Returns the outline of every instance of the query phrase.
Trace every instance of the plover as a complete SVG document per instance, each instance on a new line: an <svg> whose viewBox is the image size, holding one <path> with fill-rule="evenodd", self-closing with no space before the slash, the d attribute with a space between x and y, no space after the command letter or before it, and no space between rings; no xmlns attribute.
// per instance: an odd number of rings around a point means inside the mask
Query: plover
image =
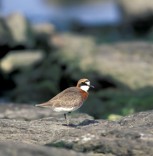
<svg viewBox="0 0 153 156"><path fill-rule="evenodd" d="M91 85L89 80L85 78L81 79L80 79L77 84L76 87L70 87L64 90L51 99L47 102L40 104L36 105L36 106L49 108L53 111L60 114L64 114L64 115L67 125L69 125L69 122L67 117L67 113L69 113L76 110L81 107L86 99L87 99L88 95L88 91L90 87L94 88L95 87Z"/></svg>

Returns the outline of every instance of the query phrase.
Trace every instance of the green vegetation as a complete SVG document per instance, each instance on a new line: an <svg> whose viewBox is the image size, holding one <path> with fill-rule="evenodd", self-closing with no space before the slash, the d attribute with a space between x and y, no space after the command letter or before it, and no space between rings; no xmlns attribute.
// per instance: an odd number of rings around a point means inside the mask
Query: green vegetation
<svg viewBox="0 0 153 156"><path fill-rule="evenodd" d="M74 145L66 143L64 141L60 141L58 142L46 144L46 146L59 148L63 148L72 149L72 146Z"/></svg>
<svg viewBox="0 0 153 156"><path fill-rule="evenodd" d="M104 112L108 112L109 113L105 113L107 119L108 116L109 117L110 114L115 114L124 116L127 115L132 114L132 113L141 111L153 109L153 97L152 95L153 91L153 87L151 88L146 87L146 88L135 90L106 90L102 92L101 93L101 97L108 100L103 102L104 104Z"/></svg>

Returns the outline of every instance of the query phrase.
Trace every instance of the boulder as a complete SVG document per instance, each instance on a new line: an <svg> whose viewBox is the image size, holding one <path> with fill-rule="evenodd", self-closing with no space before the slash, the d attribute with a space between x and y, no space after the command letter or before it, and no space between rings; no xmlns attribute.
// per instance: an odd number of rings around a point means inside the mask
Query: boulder
<svg viewBox="0 0 153 156"><path fill-rule="evenodd" d="M74 154L78 153L87 154L91 154L95 155L99 154L106 155L131 155L135 156L152 155L153 151L152 147L153 145L153 137L152 133L153 127L153 111L143 112L124 117L119 120L115 121L101 120L95 120L91 117L85 114L73 114L70 116L71 125L67 126L66 127L64 118L59 116L58 117L42 118L41 120L39 115L37 116L40 108L35 108L31 106L20 106L19 112L23 109L25 110L24 115L30 116L28 111L32 111L38 118L32 118L27 120L27 118L17 118L12 115L12 118L6 119L6 114L4 120L3 116L0 120L0 137L1 141L0 146L0 152L5 152L9 149L10 154L12 154L14 148L18 154L19 150L31 153L32 151L37 153L41 151L44 155L44 152L49 152L61 153L62 151L66 153L68 149L75 151ZM13 108L11 111L15 113L14 107L18 107L12 104L12 106L6 107L8 106L2 107L2 112L7 111L4 109L9 109ZM44 117L46 113L45 112L49 109L44 109ZM10 142L18 142L12 145ZM65 148L65 150L62 149Z"/></svg>
<svg viewBox="0 0 153 156"><path fill-rule="evenodd" d="M19 46L21 46L29 48L34 46L35 44L34 37L34 33L30 24L28 21L22 14L18 13L12 13L14 14L10 14L6 19L6 23L13 38L14 43L14 47Z"/></svg>
<svg viewBox="0 0 153 156"><path fill-rule="evenodd" d="M14 43L13 37L8 26L7 25L7 24L4 18L0 17L0 52L1 50L0 54L0 58L4 58L2 57L5 56L9 51L12 47Z"/></svg>
<svg viewBox="0 0 153 156"><path fill-rule="evenodd" d="M32 105L19 104L15 104L9 103L10 104L5 105L7 104L1 104L0 107L0 118L3 119L11 119L24 120L28 121L35 120L41 118L49 117L53 115L49 109L41 109L37 108Z"/></svg>
<svg viewBox="0 0 153 156"><path fill-rule="evenodd" d="M132 17L133 15L133 17L140 16L138 17L145 16L146 14L153 13L153 2L149 0L142 0L136 1L138 0L133 0L133 1L131 4L130 1L126 0L119 0L119 4L121 5L124 10L123 9L124 13L125 13L130 16Z"/></svg>
<svg viewBox="0 0 153 156"><path fill-rule="evenodd" d="M43 58L43 52L40 50L18 50L14 51L16 50L11 50L9 54L8 54L2 59L1 64L1 68L5 73L9 73L15 71L13 70L18 70L22 69L26 67L32 66L38 62L40 62Z"/></svg>
<svg viewBox="0 0 153 156"><path fill-rule="evenodd" d="M51 42L50 40L53 38L51 37L55 35L55 28L53 24L49 23L42 23L44 24L40 24L32 25L33 32L35 33L36 48L37 47L44 49L45 52L49 52L53 47L54 49L54 45Z"/></svg>
<svg viewBox="0 0 153 156"><path fill-rule="evenodd" d="M9 96L13 101L24 102L30 102L30 103L34 102L38 103L43 102L46 100L48 100L57 93L58 93L59 87L59 82L61 78L62 72L60 65L58 63L52 54L49 54L49 56L43 58L43 60L37 64L33 66L25 68L27 69L25 70L20 71L22 72L16 74L14 77L15 82L16 82L17 86L9 95L11 96Z"/></svg>
<svg viewBox="0 0 153 156"><path fill-rule="evenodd" d="M49 23L42 23L44 24L40 24L32 25L32 28L35 33L39 35L51 35L55 33L55 29L54 25L53 25Z"/></svg>
<svg viewBox="0 0 153 156"><path fill-rule="evenodd" d="M133 35L146 35L151 33L151 30L153 26L152 17L153 19L153 2L149 0L133 0L132 3L130 1L126 0L118 0L117 3L118 3L121 10L122 10L123 20L123 24L124 32L128 33L126 34L128 35L132 35L134 31L136 33Z"/></svg>
<svg viewBox="0 0 153 156"><path fill-rule="evenodd" d="M83 73L88 73L93 71L97 72L97 77L105 75L107 77L112 76L114 80L119 81L118 86L122 83L130 88L134 89L141 88L147 86L153 86L152 72L147 71L151 71L153 54L152 49L153 51L153 44L151 43L141 41L129 42L122 42L111 44L97 44L92 37L84 37L77 35L63 34L65 35L61 35L61 39L62 39L64 43L60 50L58 54L61 59L61 62L68 64L67 71L71 73L72 77L73 77L77 80L83 74L79 71L85 72ZM91 77L96 78L96 74ZM78 67L81 70L77 71Z"/></svg>
<svg viewBox="0 0 153 156"><path fill-rule="evenodd" d="M0 142L0 154L4 156L14 156L15 153L15 156L22 156L20 155L31 156L39 155L44 156L62 156L66 155L73 156L93 156L90 154L84 154L68 150L63 149L59 150L58 148L50 148L37 145L31 145L19 142Z"/></svg>

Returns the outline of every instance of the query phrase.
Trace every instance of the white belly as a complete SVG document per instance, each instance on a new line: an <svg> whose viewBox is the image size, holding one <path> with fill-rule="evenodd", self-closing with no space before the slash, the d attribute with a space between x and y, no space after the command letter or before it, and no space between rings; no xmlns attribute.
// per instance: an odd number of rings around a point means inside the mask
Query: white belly
<svg viewBox="0 0 153 156"><path fill-rule="evenodd" d="M60 114L66 113L77 110L79 107L72 107L68 108L64 107L59 107L55 108L52 110L58 113L62 113Z"/></svg>

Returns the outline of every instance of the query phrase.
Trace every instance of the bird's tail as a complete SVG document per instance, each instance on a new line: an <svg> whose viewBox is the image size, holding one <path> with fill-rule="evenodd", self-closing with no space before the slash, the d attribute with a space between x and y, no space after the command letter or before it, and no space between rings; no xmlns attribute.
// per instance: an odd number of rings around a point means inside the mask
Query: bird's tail
<svg viewBox="0 0 153 156"><path fill-rule="evenodd" d="M37 104L34 106L39 107L40 107L41 104Z"/></svg>
<svg viewBox="0 0 153 156"><path fill-rule="evenodd" d="M49 107L48 103L46 101L45 103L37 104L34 106L39 107Z"/></svg>

